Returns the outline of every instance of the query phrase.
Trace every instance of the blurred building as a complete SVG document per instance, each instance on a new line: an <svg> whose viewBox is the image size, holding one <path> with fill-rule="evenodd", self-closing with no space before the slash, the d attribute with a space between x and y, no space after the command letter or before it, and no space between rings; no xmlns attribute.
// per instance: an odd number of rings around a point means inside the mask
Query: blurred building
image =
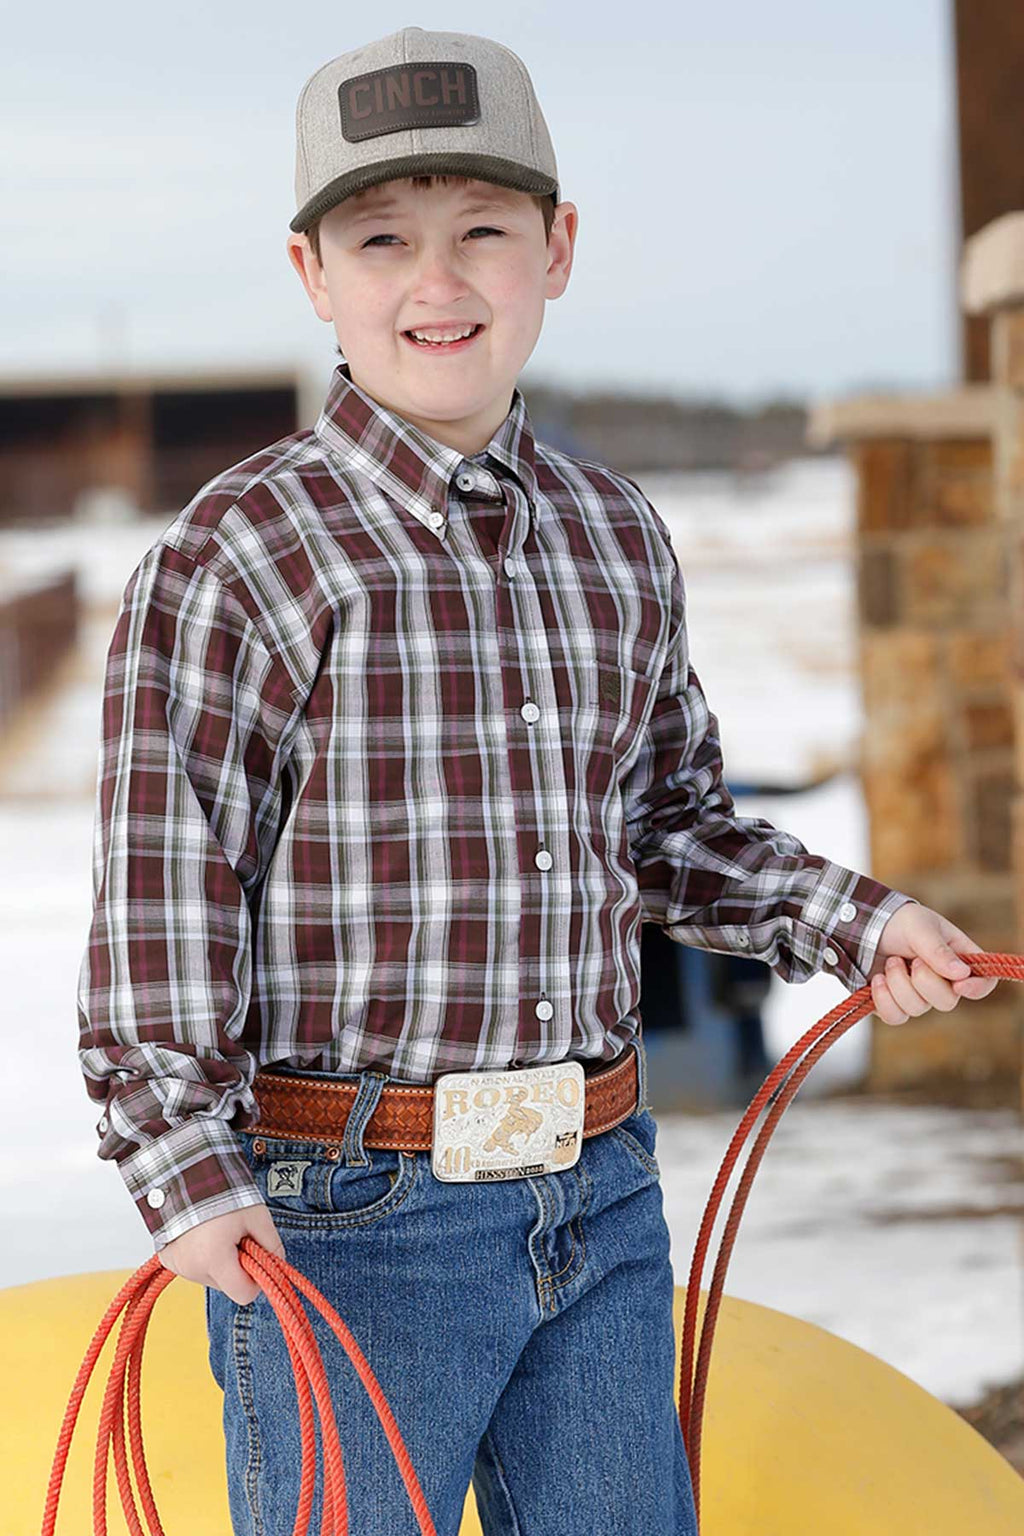
<svg viewBox="0 0 1024 1536"><path fill-rule="evenodd" d="M296 430L321 403L322 391L303 370L242 370L106 374L0 379L0 525L72 517L81 497L97 491L117 491L143 513L171 512L186 504L200 486L224 467Z"/></svg>

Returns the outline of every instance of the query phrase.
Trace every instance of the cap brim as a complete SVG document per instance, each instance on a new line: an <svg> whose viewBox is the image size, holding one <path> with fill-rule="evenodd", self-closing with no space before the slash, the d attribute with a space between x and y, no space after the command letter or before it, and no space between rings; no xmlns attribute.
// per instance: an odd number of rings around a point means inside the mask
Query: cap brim
<svg viewBox="0 0 1024 1536"><path fill-rule="evenodd" d="M461 175L490 182L530 194L558 196L558 182L544 173L503 158L470 153L437 152L416 154L366 165L337 177L311 197L289 222L289 229L300 234L333 207L361 189L387 181L423 174Z"/></svg>

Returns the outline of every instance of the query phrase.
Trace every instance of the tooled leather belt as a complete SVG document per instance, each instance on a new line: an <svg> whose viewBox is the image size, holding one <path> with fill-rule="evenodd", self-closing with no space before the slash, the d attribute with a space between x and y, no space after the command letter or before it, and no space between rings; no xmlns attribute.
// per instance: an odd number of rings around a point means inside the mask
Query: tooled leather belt
<svg viewBox="0 0 1024 1536"><path fill-rule="evenodd" d="M318 1139L328 1143L343 1140L345 1124L359 1088L358 1080L332 1082L299 1074L279 1075L272 1070L258 1071L252 1083L258 1109L258 1122L246 1128L248 1133L292 1139ZM432 1148L434 1113L434 1085L408 1085L386 1082L377 1105L363 1129L365 1146L425 1152ZM603 1133L639 1110L636 1051L629 1046L610 1065L584 1072L584 1138Z"/></svg>

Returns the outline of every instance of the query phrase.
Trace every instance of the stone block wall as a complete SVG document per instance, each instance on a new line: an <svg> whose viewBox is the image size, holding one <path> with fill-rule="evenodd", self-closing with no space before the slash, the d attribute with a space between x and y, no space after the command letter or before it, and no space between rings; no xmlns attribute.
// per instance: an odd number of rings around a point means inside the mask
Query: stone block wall
<svg viewBox="0 0 1024 1536"><path fill-rule="evenodd" d="M870 873L947 916L987 950L1019 951L1018 896L1024 844L1015 845L1017 768L1024 698L1016 699L1011 675L1014 625L1009 542L998 509L994 389L971 386L939 397L877 397L818 408L811 420L812 441L842 440L856 469L859 650L864 716L860 768L870 830ZM896 1028L871 1015L871 1055L866 1087L871 1091L924 1090L934 1098L963 1097L965 1084L998 1101L1021 1103L1024 987L1004 982L987 999L962 1003L949 1015L935 1009Z"/></svg>

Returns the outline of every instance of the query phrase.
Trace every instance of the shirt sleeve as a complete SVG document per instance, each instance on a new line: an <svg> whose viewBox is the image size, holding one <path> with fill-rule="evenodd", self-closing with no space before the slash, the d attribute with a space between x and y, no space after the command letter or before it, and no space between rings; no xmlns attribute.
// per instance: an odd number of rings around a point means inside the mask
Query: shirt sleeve
<svg viewBox="0 0 1024 1536"><path fill-rule="evenodd" d="M686 624L684 583L666 526L655 512L659 534L670 550L673 569L668 650L641 750L622 783L628 837L646 917L664 929L669 938L701 949L746 955L766 963L783 981L803 983L824 969L840 977L851 992L864 986L884 927L895 911L915 898L809 851L797 838L762 819L739 816L724 780L718 719L709 709L699 678L690 663Z"/></svg>
<svg viewBox="0 0 1024 1536"><path fill-rule="evenodd" d="M239 596L206 566L160 542L148 551L127 582L106 661L92 864L93 912L78 979L79 1059L89 1097L102 1107L98 1157L114 1161L158 1249L204 1220L261 1201L234 1132L256 1122L256 1102L251 1086L258 1064L241 1039L251 997L251 904L276 843L281 802L281 762L293 701L286 672L265 647Z"/></svg>

